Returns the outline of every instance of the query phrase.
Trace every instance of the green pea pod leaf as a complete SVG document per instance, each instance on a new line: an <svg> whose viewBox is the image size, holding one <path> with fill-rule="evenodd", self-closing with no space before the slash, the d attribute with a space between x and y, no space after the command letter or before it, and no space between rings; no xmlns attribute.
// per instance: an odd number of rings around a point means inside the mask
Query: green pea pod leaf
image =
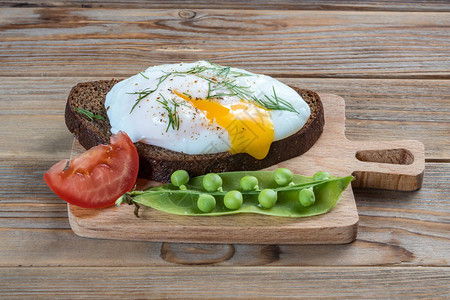
<svg viewBox="0 0 450 300"><path fill-rule="evenodd" d="M274 172L268 171L249 171L245 172L228 172L219 174L223 181L223 192L209 192L205 191L202 184L203 176L193 178L186 184L187 190L182 190L171 184L167 184L144 191L136 191L128 193L134 203L146 206L168 213L180 215L205 216L214 216L244 213L254 213L284 217L307 217L322 214L331 210L338 202L342 193L352 180L353 176L341 177L332 177L325 180L315 181L310 177L294 175L291 185L285 186L279 186L274 179ZM278 197L276 204L271 209L263 208L258 201L258 191L243 192L240 186L240 179L248 175L254 176L258 179L260 191L267 188L277 191ZM244 199L242 206L236 210L227 209L223 202L224 195L230 190L237 190L242 192ZM197 208L197 199L203 192L214 196L216 200L216 206L210 213L204 213ZM312 187L316 198L315 203L306 207L301 205L298 199L300 190Z"/></svg>

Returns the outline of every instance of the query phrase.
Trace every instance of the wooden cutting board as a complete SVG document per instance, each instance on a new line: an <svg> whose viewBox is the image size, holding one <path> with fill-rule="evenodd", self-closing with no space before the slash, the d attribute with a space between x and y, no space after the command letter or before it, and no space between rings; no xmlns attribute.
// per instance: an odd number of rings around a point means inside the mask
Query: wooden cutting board
<svg viewBox="0 0 450 300"><path fill-rule="evenodd" d="M139 219L133 214L134 206L125 205L103 209L85 209L72 205L68 205L69 223L76 234L85 237L109 239L200 243L288 244L335 244L352 242L357 236L358 215L352 189L350 185L344 192L341 199L334 209L328 213L319 216L304 218L287 218L250 214L243 214L215 217L198 217L173 215L146 208L141 208ZM270 167L270 171L282 166L290 169L295 173L310 176L321 170L328 171L334 175L341 176L352 174L356 178L352 185L356 187L412 191L421 188L424 169L424 147L422 143L411 140L382 142L374 141L349 141L345 136L345 103L343 98L329 94L321 94L325 112L325 125L323 133L315 145L305 154ZM81 154L84 150L75 139L71 156ZM139 179L140 186L147 186L155 183Z"/></svg>

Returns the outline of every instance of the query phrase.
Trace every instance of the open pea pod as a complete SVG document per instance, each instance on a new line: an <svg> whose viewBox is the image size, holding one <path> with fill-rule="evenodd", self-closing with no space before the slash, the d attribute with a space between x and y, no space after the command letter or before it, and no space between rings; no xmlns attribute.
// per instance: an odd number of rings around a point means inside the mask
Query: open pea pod
<svg viewBox="0 0 450 300"><path fill-rule="evenodd" d="M142 191L134 191L126 194L117 201L119 205L125 201L129 203L147 206L168 213L180 215L205 216L215 216L242 213L255 213L285 217L305 217L317 215L328 212L337 204L343 191L353 179L353 176L341 177L332 177L324 180L314 181L313 178L294 174L291 184L284 186L278 185L274 179L274 172L268 171L248 171L246 172L228 172L219 174L223 182L223 191L207 192L203 187L203 176L191 178L186 185L187 190L182 190L172 184L168 184ZM228 209L224 204L224 197L227 192L233 190L241 191L244 199L242 206L235 210ZM276 191L278 196L276 204L271 208L263 208L258 201L258 195L260 191L267 188ZM210 212L202 212L197 205L198 196L205 193L213 195L216 200L215 208ZM254 176L258 179L259 191L242 192L240 186L240 179L248 175ZM315 195L315 203L309 206L303 206L299 201L300 190L311 187Z"/></svg>

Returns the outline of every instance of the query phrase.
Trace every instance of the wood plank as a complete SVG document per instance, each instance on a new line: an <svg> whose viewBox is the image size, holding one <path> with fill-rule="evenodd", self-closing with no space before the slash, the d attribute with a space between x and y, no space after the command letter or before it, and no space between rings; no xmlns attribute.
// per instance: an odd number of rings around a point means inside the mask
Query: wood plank
<svg viewBox="0 0 450 300"><path fill-rule="evenodd" d="M60 115L36 115L32 116L22 115L10 115L2 116L0 120L1 133L6 142L0 145L0 157L4 158L9 157L9 158L40 159L51 157L56 161L69 156L73 137L65 126L63 113Z"/></svg>
<svg viewBox="0 0 450 300"><path fill-rule="evenodd" d="M408 223L403 223L404 229L379 228L384 219L373 219L372 228L362 227L363 237L348 245L270 245L166 243L93 239L78 237L69 229L0 229L0 236L4 242L0 250L1 257L0 266L139 266L165 266L169 263L179 265L261 266L265 265L282 266L366 266L370 265L421 266L449 266L448 238L442 237L446 234L441 230L439 238L432 233L408 232ZM118 258L118 253L131 253L129 255Z"/></svg>
<svg viewBox="0 0 450 300"><path fill-rule="evenodd" d="M350 79L280 78L284 83L325 93L338 94L346 99L346 136L352 140L387 140L410 139L419 140L425 144L426 158L432 160L450 160L450 141L449 137L450 127L450 82L446 80L408 80ZM4 77L0 86L0 130L4 139L0 146L0 155L11 155L22 158L53 157L55 161L65 158L69 155L72 144L72 136L65 127L63 116L66 99L71 88L79 82L100 79L110 79L110 76L96 78L92 77L57 77L43 78L27 77L23 78L13 77ZM47 134L50 129L52 134ZM50 160L47 165L51 165Z"/></svg>
<svg viewBox="0 0 450 300"><path fill-rule="evenodd" d="M131 8L164 9L178 9L181 7L185 9L207 8L210 9L255 9L260 10L264 9L277 10L352 10L361 11L361 10L378 11L450 11L450 6L446 0L437 0L431 1L421 0L409 1L403 0L391 1L369 0L362 1L336 0L332 1L322 0L304 0L300 1L294 0L269 1L253 0L246 0L212 1L203 0L199 1L183 1L182 6L178 0L155 1L135 0L130 1L112 0L107 1L89 0L64 0L60 1L48 0L32 0L26 1L4 0L0 2L0 6L13 7L72 7L95 8Z"/></svg>
<svg viewBox="0 0 450 300"><path fill-rule="evenodd" d="M217 267L138 268L134 267L94 268L31 268L27 267L17 268L2 268L0 272L0 293L7 298L13 297L39 297L54 298L81 297L114 299L119 298L182 298L186 299L211 298L277 298L284 297L329 298L331 294L333 298L383 298L408 299L417 298L448 299L448 283L450 279L450 268L393 268L379 267L339 268L273 267L255 268Z"/></svg>
<svg viewBox="0 0 450 300"><path fill-rule="evenodd" d="M118 241L82 238L75 235L69 228L67 217L63 217L66 205L49 191L49 196L45 199L26 199L33 188L26 190L27 185L24 181L23 190L17 189L7 203L0 206L0 239L2 243L0 250L0 266L123 266L127 265L144 266L167 266L168 263L189 265L194 264L210 264L228 266L259 266L267 264L281 266L357 266L380 265L449 266L450 251L449 246L450 197L446 189L450 183L450 164L428 163L425 173L424 185L422 189L413 193L356 189L355 194L360 220L357 240L351 244L341 245L216 245L138 242L134 241ZM41 178L28 178L27 182L38 181L44 190L45 186ZM134 253L131 255L124 255L119 261L116 253ZM57 249L49 254L49 249Z"/></svg>
<svg viewBox="0 0 450 300"><path fill-rule="evenodd" d="M222 10L195 10L195 17L180 15L178 10L128 9L87 9L62 7L58 8L3 8L0 12L1 56L0 74L10 76L127 76L154 64L204 59L271 75L298 77L418 78L449 78L450 34L450 13L419 13L328 11L292 11Z"/></svg>

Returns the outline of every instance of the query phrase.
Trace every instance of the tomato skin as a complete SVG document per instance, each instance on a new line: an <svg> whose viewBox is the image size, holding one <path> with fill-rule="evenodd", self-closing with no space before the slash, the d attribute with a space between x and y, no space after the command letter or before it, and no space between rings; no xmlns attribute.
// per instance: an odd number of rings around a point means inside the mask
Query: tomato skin
<svg viewBox="0 0 450 300"><path fill-rule="evenodd" d="M44 175L44 180L54 193L64 200L71 204L86 208L101 208L114 205L116 199L133 188L137 178L139 166L139 157L136 148L126 133L122 132L116 134L111 136L111 145L98 145L88 150L70 161L66 159L59 162L52 166ZM66 169L67 163L70 164Z"/></svg>

